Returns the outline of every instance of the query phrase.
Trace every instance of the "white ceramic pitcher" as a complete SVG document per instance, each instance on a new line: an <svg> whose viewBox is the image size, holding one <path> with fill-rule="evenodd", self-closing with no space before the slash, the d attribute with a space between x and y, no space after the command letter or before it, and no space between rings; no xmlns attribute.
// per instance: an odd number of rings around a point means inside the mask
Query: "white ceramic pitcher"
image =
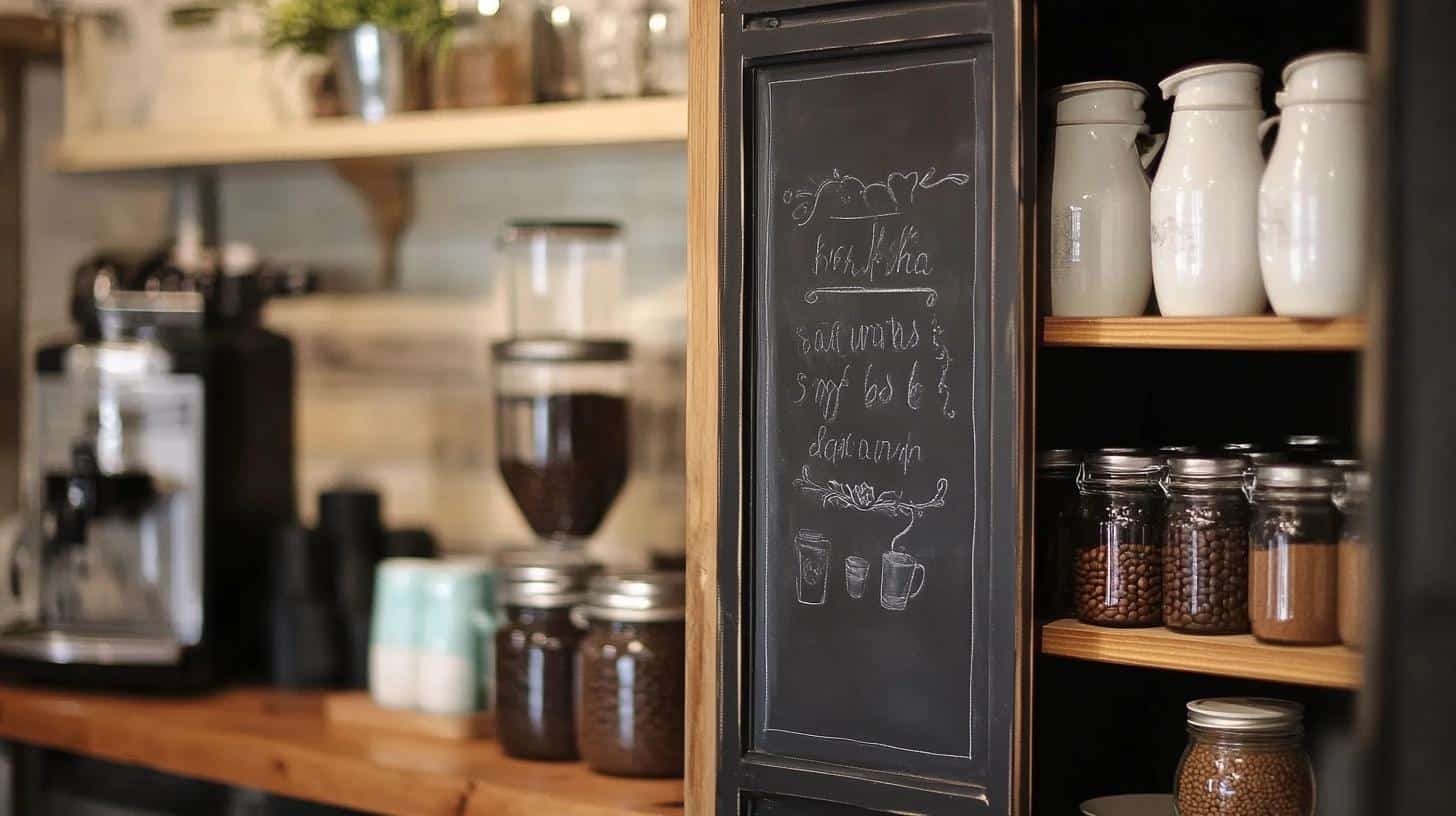
<svg viewBox="0 0 1456 816"><path fill-rule="evenodd" d="M1145 171L1163 144L1164 136L1149 137L1142 105L1148 94L1140 85L1119 81L1093 81L1058 88L1050 218L1050 274L1051 314L1061 316L1135 316L1144 313L1152 284L1149 238L1149 187Z"/></svg>
<svg viewBox="0 0 1456 816"><path fill-rule="evenodd" d="M1257 206L1259 185L1264 163L1257 130L1262 116L1259 99L1260 68L1246 63L1217 63L1192 66L1165 78L1159 85L1165 99L1175 99L1167 147L1151 191L1151 228L1153 280L1160 312L1167 316L1235 316L1263 313L1266 303L1257 250Z"/></svg>
<svg viewBox="0 0 1456 816"><path fill-rule="evenodd" d="M1367 131L1368 69L1365 55L1353 52L1326 52L1307 55L1288 64L1283 73L1284 90L1276 97L1282 112L1260 125L1260 136L1277 123L1281 129L1260 187L1258 211L1259 245L1263 279L1271 305L1278 314L1299 317L1334 317L1358 312L1364 303L1370 162Z"/></svg>

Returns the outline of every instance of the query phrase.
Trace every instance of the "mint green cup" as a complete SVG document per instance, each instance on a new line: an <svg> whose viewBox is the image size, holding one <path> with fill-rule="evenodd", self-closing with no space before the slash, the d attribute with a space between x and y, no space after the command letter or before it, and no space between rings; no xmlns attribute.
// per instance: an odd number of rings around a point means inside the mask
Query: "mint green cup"
<svg viewBox="0 0 1456 816"><path fill-rule="evenodd" d="M421 623L416 644L419 672L416 693L416 708L433 713L462 714L482 709L492 697L490 685L493 678L493 667L487 646L493 639L494 623L489 611L493 608L493 579L487 563L482 559L461 558L436 561L422 576L420 593Z"/></svg>
<svg viewBox="0 0 1456 816"><path fill-rule="evenodd" d="M411 708L416 706L418 671L418 647L423 621L422 596L425 578L436 562L431 559L407 558L393 558L382 560L376 569L374 599L371 618L369 662L369 683L371 696L379 705L397 708Z"/></svg>

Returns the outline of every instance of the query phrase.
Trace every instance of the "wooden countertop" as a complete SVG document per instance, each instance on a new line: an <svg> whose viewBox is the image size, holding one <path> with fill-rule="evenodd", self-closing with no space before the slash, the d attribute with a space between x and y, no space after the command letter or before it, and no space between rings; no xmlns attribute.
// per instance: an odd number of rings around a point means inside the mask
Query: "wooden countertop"
<svg viewBox="0 0 1456 816"><path fill-rule="evenodd" d="M634 780L597 775L580 763L544 763L507 759L494 741L453 742L331 725L323 718L323 695L255 689L234 690L196 698L144 698L48 691L0 686L0 738L190 777L344 807L391 814L469 816L615 816L622 814L681 815L683 788L681 780Z"/></svg>

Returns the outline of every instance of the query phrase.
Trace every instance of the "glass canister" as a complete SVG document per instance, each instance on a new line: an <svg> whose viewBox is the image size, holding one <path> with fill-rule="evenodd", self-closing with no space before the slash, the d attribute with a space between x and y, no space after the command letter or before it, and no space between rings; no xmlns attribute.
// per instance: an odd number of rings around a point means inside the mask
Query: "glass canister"
<svg viewBox="0 0 1456 816"><path fill-rule="evenodd" d="M619 336L621 304L625 281L624 248L620 225L611 222L511 221L500 236L499 247L508 280L512 336L520 338L551 337L582 338Z"/></svg>
<svg viewBox="0 0 1456 816"><path fill-rule="evenodd" d="M1201 634L1227 634L1248 632L1248 505L1242 489L1246 462L1242 457L1182 455L1169 457L1163 487L1166 497L1163 564L1163 617L1165 626L1176 631Z"/></svg>
<svg viewBox="0 0 1456 816"><path fill-rule="evenodd" d="M633 97L640 95L642 79L641 66L643 54L642 43L645 31L638 25L643 0L597 0L583 32L583 61L586 68L586 94L589 99Z"/></svg>
<svg viewBox="0 0 1456 816"><path fill-rule="evenodd" d="M597 563L578 553L546 550L523 550L500 554L496 575L501 613L495 635L496 705L497 735L506 754L520 758L551 760L573 760L578 758L574 709L575 655L581 633L571 619L571 609L585 600L585 589L590 576L600 570Z"/></svg>
<svg viewBox="0 0 1456 816"><path fill-rule="evenodd" d="M504 341L493 346L497 402L497 444L500 473L530 527L542 538L565 544L577 544L596 531L627 479L629 458L628 345L625 341L543 339Z"/></svg>
<svg viewBox="0 0 1456 816"><path fill-rule="evenodd" d="M1289 460L1296 462L1310 464L1320 463L1339 454L1341 443L1332 437L1312 434L1302 434L1286 436L1285 447Z"/></svg>
<svg viewBox="0 0 1456 816"><path fill-rule="evenodd" d="M1063 617L1073 614L1072 569L1079 500L1076 478L1081 462L1081 452L1070 449L1047 449L1038 454L1035 497L1036 597L1037 615L1043 619Z"/></svg>
<svg viewBox="0 0 1456 816"><path fill-rule="evenodd" d="M579 645L577 705L578 741L582 758L597 772L621 776L669 777L682 775L684 756L685 634L685 586L683 573L659 572L597 576L592 582L586 604L579 612L587 630Z"/></svg>
<svg viewBox="0 0 1456 816"><path fill-rule="evenodd" d="M641 11L642 43L642 94L647 95L682 95L687 93L688 75L688 4L683 0L648 0Z"/></svg>
<svg viewBox="0 0 1456 816"><path fill-rule="evenodd" d="M470 108L530 103L534 96L531 50L532 9L526 0L445 0L441 8L449 21L449 29L436 55L434 74L434 108Z"/></svg>
<svg viewBox="0 0 1456 816"><path fill-rule="evenodd" d="M1249 495L1254 503L1250 531L1250 564L1249 615L1253 634L1263 641L1297 644L1332 644L1339 641L1337 625L1337 542L1338 520L1330 494L1335 471L1317 465L1275 464L1255 467Z"/></svg>
<svg viewBox="0 0 1456 816"><path fill-rule="evenodd" d="M1340 639L1345 644L1354 648L1362 648L1366 639L1369 596L1367 586L1370 579L1371 553L1366 521L1370 490L1370 475L1362 470L1346 470L1334 490L1332 499L1343 516L1337 555L1337 627Z"/></svg>
<svg viewBox="0 0 1456 816"><path fill-rule="evenodd" d="M590 11L581 0L534 0L532 27L532 72L536 100L543 102L572 101L583 99L586 94L586 73L584 59L584 39Z"/></svg>
<svg viewBox="0 0 1456 816"><path fill-rule="evenodd" d="M1163 469L1158 456L1144 453L1103 452L1087 456L1078 475L1081 527L1074 568L1074 591L1078 619L1087 623L1120 627L1155 626L1162 622L1162 496L1159 484Z"/></svg>
<svg viewBox="0 0 1456 816"><path fill-rule="evenodd" d="M1178 816L1225 816L1229 814L1256 814L1260 816L1313 816L1315 786L1311 764L1301 744L1303 708L1295 702L1261 698L1214 698L1193 701L1187 704L1188 743L1175 776L1175 805Z"/></svg>

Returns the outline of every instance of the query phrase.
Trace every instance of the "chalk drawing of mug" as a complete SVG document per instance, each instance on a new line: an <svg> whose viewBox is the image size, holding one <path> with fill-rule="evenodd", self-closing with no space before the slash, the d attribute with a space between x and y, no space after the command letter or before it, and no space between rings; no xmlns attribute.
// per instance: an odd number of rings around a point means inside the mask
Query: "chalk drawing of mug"
<svg viewBox="0 0 1456 816"><path fill-rule="evenodd" d="M869 566L869 560L853 554L844 559L845 587L849 597L856 600L863 597Z"/></svg>
<svg viewBox="0 0 1456 816"><path fill-rule="evenodd" d="M905 609L910 599L916 597L924 588L926 571L924 566L907 553L891 550L883 554L882 561L880 604L884 609L892 611L901 611ZM918 585L916 581L917 575L919 579Z"/></svg>
<svg viewBox="0 0 1456 816"><path fill-rule="evenodd" d="M798 564L797 599L801 604L812 605L823 605L826 598L831 542L822 532L802 528L795 536Z"/></svg>

